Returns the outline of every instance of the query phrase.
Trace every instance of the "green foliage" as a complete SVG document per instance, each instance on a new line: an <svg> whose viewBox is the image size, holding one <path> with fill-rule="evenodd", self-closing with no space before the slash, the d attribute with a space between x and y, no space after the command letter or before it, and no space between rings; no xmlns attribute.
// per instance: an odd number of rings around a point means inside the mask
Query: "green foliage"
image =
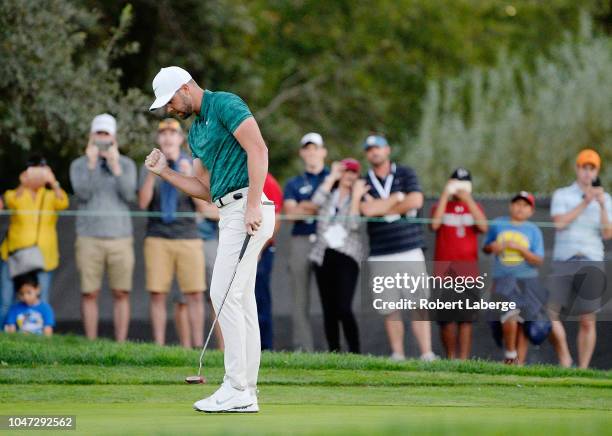
<svg viewBox="0 0 612 436"><path fill-rule="evenodd" d="M504 0L381 0L374 2L362 0L339 0L328 2L317 0L185 0L180 2L133 0L135 19L128 38L140 42L141 51L137 55L122 58L117 64L124 70L123 84L140 88L149 95L151 80L161 66L173 64L187 68L200 83L209 88L233 91L243 96L255 113L270 148L271 169L281 180L298 171L297 142L305 132L315 130L323 134L330 149L330 158L362 154L359 145L367 133L373 130L385 132L400 153L405 145L401 139L416 132L421 115L421 104L428 80L454 76L474 65L493 65L501 48L528 60L531 54L546 51L550 44L560 40L564 30L572 32L578 29L579 9L595 10L595 1L551 0L547 1L519 0L510 3ZM119 6L114 2L87 0L84 4L98 8L107 16L116 16Z"/></svg>
<svg viewBox="0 0 612 436"><path fill-rule="evenodd" d="M484 67L494 64L499 52L505 49L521 71L534 67L532 60L562 39L563 32L576 33L580 9L601 16L607 13L600 0L549 0L545 2L530 0L387 0L340 0L328 2L317 0L196 0L168 1L134 0L130 3L99 0L26 0L0 2L0 169L4 177L2 188L14 185L20 164L31 150L43 152L66 183L68 165L82 150L92 115L106 110L118 117L122 149L139 160L152 146L155 119L146 110L152 98L151 81L161 66L176 65L186 67L201 84L211 89L235 91L246 99L258 119L271 152L271 171L282 180L298 171L297 142L305 131L320 131L326 139L332 158L361 154L357 145L372 130L385 132L400 156L404 154L419 125L428 82L456 76L472 67Z"/></svg>
<svg viewBox="0 0 612 436"><path fill-rule="evenodd" d="M612 43L610 38L593 36L589 19L584 16L581 34L574 37L567 36L562 43L552 48L548 56L535 56L533 72L526 71L520 59L515 56L501 55L495 67L488 69L475 68L455 78L430 82L423 109L423 116L418 135L414 140L407 139L411 146L406 156L407 162L414 162L420 172L428 175L422 179L428 192L440 190L454 167L461 165L470 168L474 172L476 189L482 192L510 192L523 189L546 193L572 180L574 157L581 148L590 147L599 151L608 163L612 157ZM611 165L604 165L603 181L609 180L612 173Z"/></svg>
<svg viewBox="0 0 612 436"><path fill-rule="evenodd" d="M123 93L117 80L122 72L110 66L112 60L135 51L136 45L119 45L131 22L132 9L128 6L121 12L117 28L111 29L109 39L93 46L89 45L88 34L97 24L98 15L64 0L1 1L0 4L0 111L0 158L3 174L15 176L27 155L33 151L45 154L64 183L67 177L67 168L72 158L79 154L86 143L91 118L98 113L108 112L118 115L120 131L119 140L133 144L142 140L147 121L142 115L147 100L136 88Z"/></svg>
<svg viewBox="0 0 612 436"><path fill-rule="evenodd" d="M339 1L331 2L309 1L259 1L252 10L258 9L258 33L265 42L255 57L255 74L261 77L260 86L251 89L247 96L252 99L267 138L274 146L273 163L294 161L296 140L306 131L315 130L323 133L331 149L332 159L349 154L360 158L360 148L356 147L370 130L385 132L393 144L404 146L398 140L414 132L421 116L421 103L428 80L457 74L473 65L486 65L494 62L500 49L505 47L523 57L532 50L545 50L548 45L561 37L561 29L575 29L578 8L573 2L559 1L542 3L528 1L516 2L515 15L509 15L506 9L507 3L495 0L475 1L440 0L430 1L406 0L382 0L375 3L364 1Z"/></svg>

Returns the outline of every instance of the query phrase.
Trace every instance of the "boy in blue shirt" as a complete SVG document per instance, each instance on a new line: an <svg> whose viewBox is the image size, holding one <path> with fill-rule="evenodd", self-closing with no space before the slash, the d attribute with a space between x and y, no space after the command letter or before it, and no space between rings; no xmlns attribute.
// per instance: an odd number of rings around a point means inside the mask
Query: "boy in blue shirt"
<svg viewBox="0 0 612 436"><path fill-rule="evenodd" d="M53 328L55 324L53 311L50 305L40 300L40 287L36 273L28 273L14 277L14 284L17 294L19 302L10 307L5 323L4 330L9 333L19 332L50 336L53 334Z"/></svg>
<svg viewBox="0 0 612 436"><path fill-rule="evenodd" d="M484 243L484 253L496 255L493 270L494 289L497 294L505 295L508 288L509 283L514 290L516 281L507 279L519 279L525 281L536 279L539 275L537 267L543 263L544 251L542 232L536 225L527 221L534 214L535 204L535 199L533 195L525 191L521 191L511 199L509 208L510 216L497 218L492 222ZM501 317L504 349L504 362L510 364L523 364L526 358L528 342L522 328L518 329L520 310L504 312ZM511 300L518 295L507 295Z"/></svg>

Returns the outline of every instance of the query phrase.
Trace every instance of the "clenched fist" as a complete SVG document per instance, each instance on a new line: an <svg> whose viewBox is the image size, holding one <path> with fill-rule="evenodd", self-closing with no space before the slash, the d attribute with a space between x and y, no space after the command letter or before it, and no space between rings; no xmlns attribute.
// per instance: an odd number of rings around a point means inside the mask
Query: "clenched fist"
<svg viewBox="0 0 612 436"><path fill-rule="evenodd" d="M162 171L168 167L167 159L163 153L158 149L154 148L145 160L145 167L150 171L155 174L159 175Z"/></svg>

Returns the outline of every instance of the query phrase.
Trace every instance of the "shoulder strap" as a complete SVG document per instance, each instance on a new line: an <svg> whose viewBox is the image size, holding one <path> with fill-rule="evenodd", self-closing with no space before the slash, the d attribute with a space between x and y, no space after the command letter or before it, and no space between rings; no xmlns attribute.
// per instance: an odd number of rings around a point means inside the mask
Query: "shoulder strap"
<svg viewBox="0 0 612 436"><path fill-rule="evenodd" d="M46 187L42 187L43 191L41 197L40 203L38 208L37 219L37 223L36 238L34 244L34 245L38 245L38 243L40 235L40 230L42 218L42 210L44 203L45 197L47 193L47 191Z"/></svg>

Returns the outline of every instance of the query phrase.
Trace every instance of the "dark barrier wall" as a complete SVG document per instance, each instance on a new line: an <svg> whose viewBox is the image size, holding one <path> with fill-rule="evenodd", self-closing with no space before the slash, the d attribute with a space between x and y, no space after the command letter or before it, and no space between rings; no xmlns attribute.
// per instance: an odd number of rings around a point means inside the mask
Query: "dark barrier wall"
<svg viewBox="0 0 612 436"><path fill-rule="evenodd" d="M60 267L56 270L51 302L56 312L58 331L82 333L80 322L80 299L79 282L75 267L74 254L74 217L61 217L58 224L61 258ZM290 314L292 295L288 282L286 253L291 223L284 222L277 240L277 249L272 280L275 344L275 349L291 349L291 331ZM130 339L151 340L148 309L149 297L144 288L144 267L142 250L146 218L134 218L134 238L136 258L134 285L131 297L132 317L129 334ZM386 356L389 351L381 317L375 313L368 302L361 302L361 292L357 291L354 304L359 323L363 352ZM598 322L598 341L592 363L596 368L612 368L612 322ZM473 355L482 358L499 359L502 351L495 347L487 323L478 323L474 330ZM320 304L316 289L311 289L311 305L312 325L317 349L325 350L326 345L323 331ZM100 331L103 336L112 337L112 299L106 286L100 296ZM538 348L530 347L529 362L557 362L552 347L548 341ZM508 199L481 199L489 219L507 214ZM536 212L532 221L549 221L549 199L538 199ZM551 228L543 228L547 261L551 258L554 232ZM576 323L566 323L570 345L574 359L576 355L575 337L577 329ZM418 355L413 337L407 324L407 352L412 356ZM427 244L426 257L431 260L433 254L434 234L426 229ZM434 322L433 327L434 352L443 354L437 327ZM481 272L490 271L490 257L481 255ZM174 329L169 321L168 337L171 342L175 340ZM433 201L427 199L424 210L428 215ZM609 261L612 246L608 243L606 247L606 257ZM207 328L211 320L211 309L207 307ZM169 299L169 320L171 320L171 299ZM612 309L608 303L605 310L608 314ZM5 227L7 218L3 218Z"/></svg>

